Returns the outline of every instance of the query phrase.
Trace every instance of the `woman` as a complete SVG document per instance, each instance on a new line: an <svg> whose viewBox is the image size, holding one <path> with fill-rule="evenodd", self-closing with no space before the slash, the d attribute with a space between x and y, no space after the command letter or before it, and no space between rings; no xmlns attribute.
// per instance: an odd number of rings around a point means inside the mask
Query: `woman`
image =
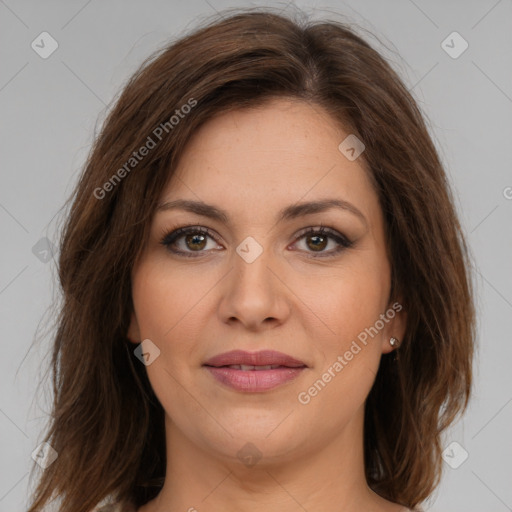
<svg viewBox="0 0 512 512"><path fill-rule="evenodd" d="M169 46L148 62L129 81L96 140L75 193L61 244L59 271L64 300L53 352L55 404L46 440L58 456L43 472L29 511L34 512L56 497L60 512L102 510L160 512L216 510L415 511L436 488L441 474L442 433L466 407L470 395L474 332L474 313L468 255L446 176L417 105L389 64L353 31L340 23L299 21L267 11L253 10L234 14L205 26Z"/></svg>

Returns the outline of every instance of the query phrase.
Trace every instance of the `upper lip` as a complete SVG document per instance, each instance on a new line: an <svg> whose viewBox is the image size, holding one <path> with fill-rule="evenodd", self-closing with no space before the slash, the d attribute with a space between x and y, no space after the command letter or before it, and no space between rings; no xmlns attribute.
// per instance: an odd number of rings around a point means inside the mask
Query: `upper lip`
<svg viewBox="0 0 512 512"><path fill-rule="evenodd" d="M222 353L215 356L206 361L204 365L217 367L233 365L249 365L256 366L277 365L289 367L304 367L308 366L304 362L283 353L272 350L264 350L256 352L248 352L241 350L233 350L233 351Z"/></svg>

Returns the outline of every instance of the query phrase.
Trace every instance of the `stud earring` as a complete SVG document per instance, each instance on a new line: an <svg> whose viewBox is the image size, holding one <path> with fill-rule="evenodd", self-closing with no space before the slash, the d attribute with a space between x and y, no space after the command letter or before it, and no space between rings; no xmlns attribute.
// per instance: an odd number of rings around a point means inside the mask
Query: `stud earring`
<svg viewBox="0 0 512 512"><path fill-rule="evenodd" d="M395 338L396 337L391 337L389 341L390 345L395 348L398 348L400 345L400 343L399 339Z"/></svg>

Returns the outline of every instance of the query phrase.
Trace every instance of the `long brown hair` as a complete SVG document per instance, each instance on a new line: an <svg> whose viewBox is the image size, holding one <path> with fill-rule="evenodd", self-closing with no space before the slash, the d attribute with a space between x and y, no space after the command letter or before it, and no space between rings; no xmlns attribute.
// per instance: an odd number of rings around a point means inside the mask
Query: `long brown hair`
<svg viewBox="0 0 512 512"><path fill-rule="evenodd" d="M140 506L154 497L162 487L166 464L163 410L151 388L144 366L136 360L126 334L132 309L130 273L144 246L157 200L170 177L188 140L207 119L227 110L260 105L271 97L295 98L326 109L349 133L356 134L367 146L362 157L378 193L384 216L392 274L390 301L399 298L407 313L406 335L398 352L382 356L380 368L366 403L364 438L367 483L384 498L412 508L424 501L438 485L441 472L441 434L467 406L471 388L475 320L469 256L446 175L417 104L392 67L347 24L331 21L316 21L277 14L267 9L245 9L207 23L149 58L131 78L103 124L78 183L60 243L59 276L63 300L54 341L52 359L54 403L46 439L59 456L41 475L29 512L35 512L54 497L59 497L61 512L87 512L108 495ZM150 148L142 159L131 160L142 145Z"/></svg>

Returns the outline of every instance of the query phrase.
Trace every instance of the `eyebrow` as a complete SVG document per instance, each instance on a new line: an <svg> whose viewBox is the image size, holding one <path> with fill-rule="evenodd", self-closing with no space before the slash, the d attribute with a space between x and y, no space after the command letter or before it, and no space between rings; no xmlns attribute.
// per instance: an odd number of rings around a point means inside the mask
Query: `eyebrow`
<svg viewBox="0 0 512 512"><path fill-rule="evenodd" d="M276 221L279 222L290 220L303 216L319 213L335 208L350 212L360 218L367 227L368 221L361 211L352 204L344 200L333 198L321 200L299 203L288 206L284 208L278 213ZM207 217L225 224L229 224L229 216L225 211L217 207L200 201L177 199L160 204L157 208L157 211L165 211L173 209L180 209L202 216Z"/></svg>

